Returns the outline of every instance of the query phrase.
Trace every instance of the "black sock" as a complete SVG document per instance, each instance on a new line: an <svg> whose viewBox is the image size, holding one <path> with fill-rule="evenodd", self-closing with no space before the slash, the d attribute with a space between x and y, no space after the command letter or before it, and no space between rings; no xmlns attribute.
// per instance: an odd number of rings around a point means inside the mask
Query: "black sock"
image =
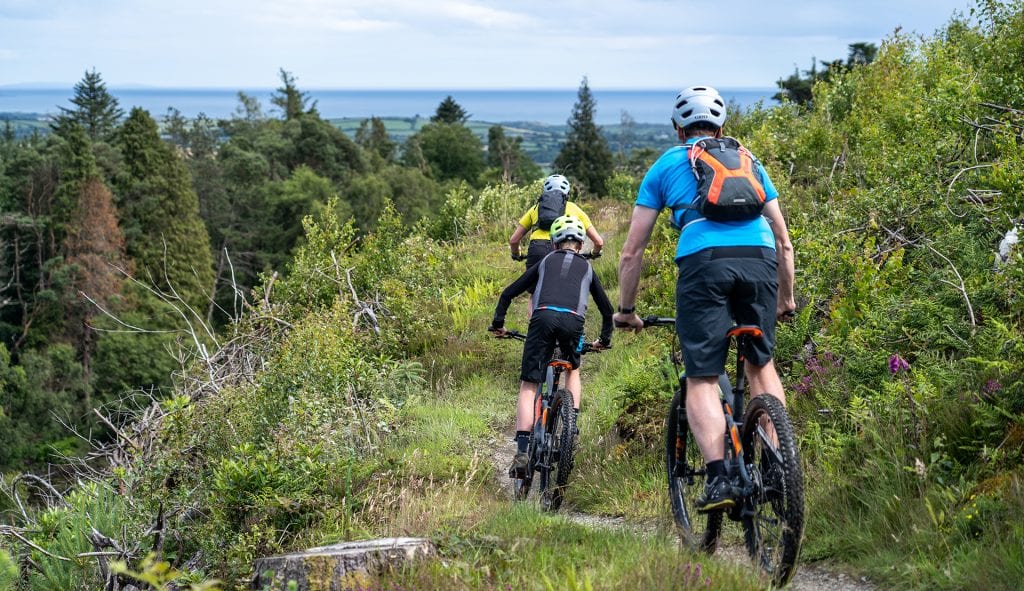
<svg viewBox="0 0 1024 591"><path fill-rule="evenodd" d="M517 446L517 453L523 453L527 452L529 440L530 432L528 431L517 431L515 439Z"/></svg>
<svg viewBox="0 0 1024 591"><path fill-rule="evenodd" d="M724 460L718 460L707 463L707 477L708 483L719 477L726 477L726 469Z"/></svg>

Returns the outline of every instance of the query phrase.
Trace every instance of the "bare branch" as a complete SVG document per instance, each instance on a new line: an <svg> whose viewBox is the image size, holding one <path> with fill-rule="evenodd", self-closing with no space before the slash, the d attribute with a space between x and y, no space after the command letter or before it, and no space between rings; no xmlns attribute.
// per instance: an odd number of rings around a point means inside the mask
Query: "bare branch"
<svg viewBox="0 0 1024 591"><path fill-rule="evenodd" d="M929 244L925 243L924 246L932 252L944 260L949 264L957 278L959 285L943 280L941 281L959 289L966 303L969 317L972 327L976 327L976 319L970 299L966 289L964 281L959 271L949 258L938 251Z"/></svg>

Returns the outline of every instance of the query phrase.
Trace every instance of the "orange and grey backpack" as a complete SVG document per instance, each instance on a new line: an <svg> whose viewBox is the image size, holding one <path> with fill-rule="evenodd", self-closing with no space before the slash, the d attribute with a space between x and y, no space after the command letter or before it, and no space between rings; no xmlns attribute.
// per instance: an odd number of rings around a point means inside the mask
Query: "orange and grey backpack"
<svg viewBox="0 0 1024 591"><path fill-rule="evenodd" d="M732 221L753 219L761 215L766 199L765 189L756 169L757 159L733 137L716 138L708 137L689 145L689 159L697 181L697 198L684 208L696 210L703 218L716 221Z"/></svg>

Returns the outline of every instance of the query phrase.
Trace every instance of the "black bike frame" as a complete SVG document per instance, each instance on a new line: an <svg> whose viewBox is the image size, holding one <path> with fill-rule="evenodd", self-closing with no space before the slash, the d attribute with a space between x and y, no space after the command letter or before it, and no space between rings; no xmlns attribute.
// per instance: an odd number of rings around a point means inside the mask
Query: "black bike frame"
<svg viewBox="0 0 1024 591"><path fill-rule="evenodd" d="M754 484L746 465L740 443L737 425L742 422L745 402L744 397L746 386L744 351L751 337L749 333L743 330L737 330L752 327L735 327L728 332L727 338L734 340L737 348L736 374L736 384L732 384L727 373L723 372L719 377L719 387L722 394L721 402L726 422L727 445L731 445L735 468L742 485L741 495L746 496L753 493ZM671 357L681 391L686 392L686 379L685 372L680 370L681 360L673 353ZM643 319L645 325L675 326L675 318L648 317Z"/></svg>

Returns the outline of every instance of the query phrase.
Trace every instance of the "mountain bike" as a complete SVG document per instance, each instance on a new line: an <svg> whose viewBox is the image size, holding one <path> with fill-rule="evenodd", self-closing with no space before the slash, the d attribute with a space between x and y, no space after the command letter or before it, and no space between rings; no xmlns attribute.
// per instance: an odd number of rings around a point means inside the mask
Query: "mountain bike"
<svg viewBox="0 0 1024 591"><path fill-rule="evenodd" d="M536 471L538 482L538 489L542 508L548 511L557 511L562 503L566 486L573 467L577 429L572 393L563 387L561 381L563 372L571 369L570 362L560 358L560 353L557 347L547 367L544 381L540 384L534 399L534 420L528 444L529 463L524 478L513 478L514 499L525 500L529 494ZM512 338L525 341L527 335L510 329L501 338ZM601 350L592 347L590 343L583 343L581 355Z"/></svg>
<svg viewBox="0 0 1024 591"><path fill-rule="evenodd" d="M685 404L686 382L677 337L666 365L674 393L666 418L665 459L672 513L681 537L690 547L711 554L717 549L725 517L742 524L745 544L750 557L781 587L794 575L801 543L804 523L803 477L794 432L784 405L777 397L765 393L752 397L744 412L744 404L747 385L744 370L744 353L748 343L763 336L758 326L742 325L731 328L725 336L734 347L736 354L735 384L724 373L719 379L723 412L726 419L725 461L736 505L729 510L701 513L694 504L704 490L706 475L704 460L688 425ZM675 326L675 318L643 317L644 326Z"/></svg>

